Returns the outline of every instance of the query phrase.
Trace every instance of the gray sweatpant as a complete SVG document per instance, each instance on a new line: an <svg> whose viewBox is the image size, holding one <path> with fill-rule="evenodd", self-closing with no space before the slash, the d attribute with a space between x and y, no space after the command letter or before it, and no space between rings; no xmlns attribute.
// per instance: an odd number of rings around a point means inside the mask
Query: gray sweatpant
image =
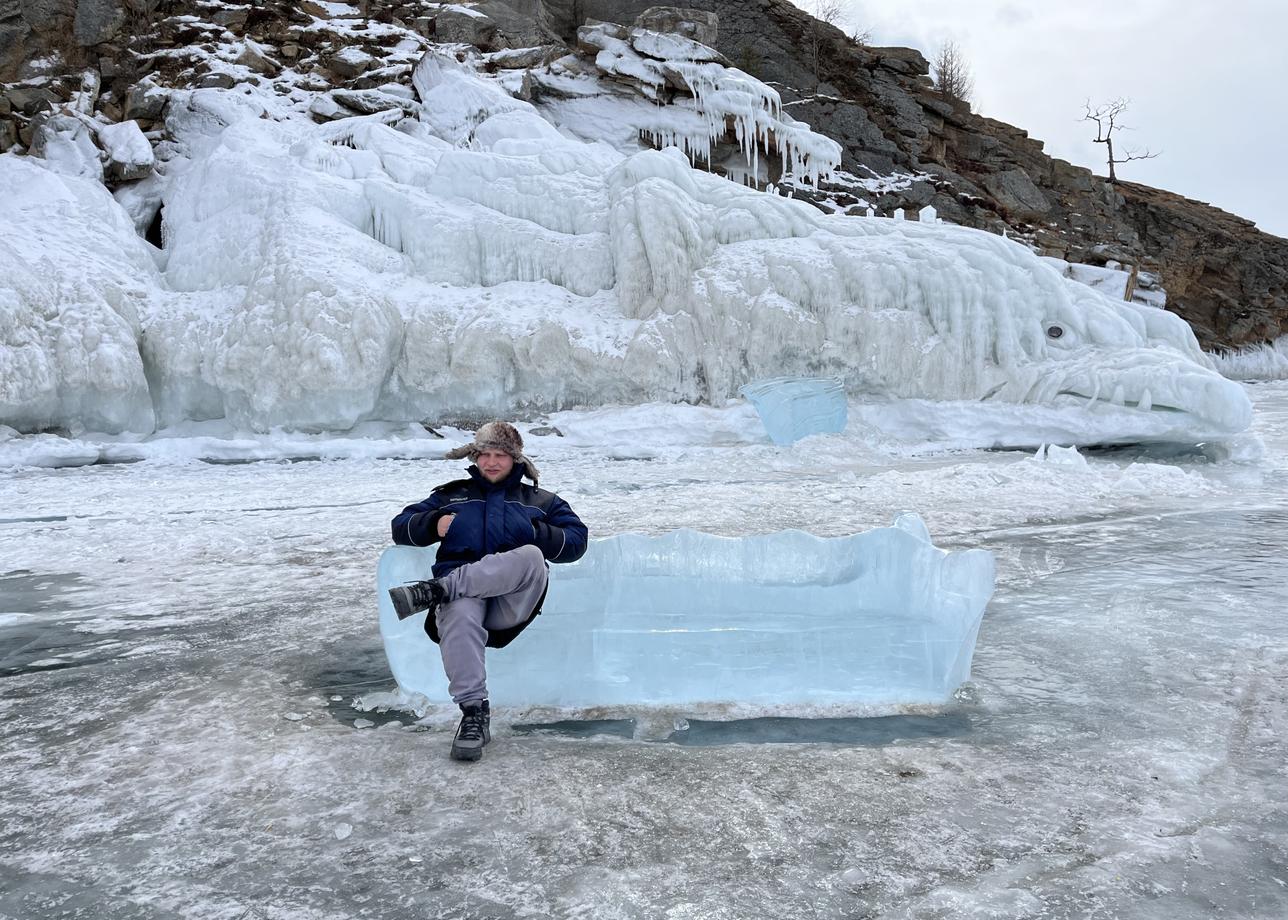
<svg viewBox="0 0 1288 920"><path fill-rule="evenodd" d="M446 601L438 608L436 621L440 638L439 647L452 698L457 703L487 698L484 657L488 629L503 629L518 625L529 617L546 587L548 573L542 551L532 544L506 552L488 555L476 562L460 566L440 580L446 591Z"/></svg>

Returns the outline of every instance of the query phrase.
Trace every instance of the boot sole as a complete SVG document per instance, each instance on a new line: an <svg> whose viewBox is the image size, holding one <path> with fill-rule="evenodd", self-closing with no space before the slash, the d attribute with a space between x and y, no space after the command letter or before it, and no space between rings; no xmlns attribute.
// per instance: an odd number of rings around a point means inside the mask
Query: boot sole
<svg viewBox="0 0 1288 920"><path fill-rule="evenodd" d="M399 621L405 620L419 611L412 609L410 599L408 596L409 592L402 588L389 589L389 593L395 613Z"/></svg>
<svg viewBox="0 0 1288 920"><path fill-rule="evenodd" d="M480 760L483 753L482 748L461 750L453 746L451 753L451 759L458 761L475 762Z"/></svg>

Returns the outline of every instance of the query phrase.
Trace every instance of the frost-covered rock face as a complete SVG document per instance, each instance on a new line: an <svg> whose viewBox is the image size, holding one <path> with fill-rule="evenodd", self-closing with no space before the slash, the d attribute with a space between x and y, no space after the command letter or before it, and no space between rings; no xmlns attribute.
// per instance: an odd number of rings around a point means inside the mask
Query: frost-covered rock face
<svg viewBox="0 0 1288 920"><path fill-rule="evenodd" d="M1184 322L1164 312L1114 301L1064 278L1022 247L990 234L955 227L837 216L694 169L683 152L623 142L635 126L602 109L601 129L614 143L585 142L585 111L571 132L559 106L524 103L450 59L431 53L414 74L419 102L319 125L305 118L276 120L247 97L210 89L176 96L166 114L176 155L164 193L164 272L158 272L124 210L91 180L58 175L12 156L0 157L0 252L8 270L0 275L0 422L26 431L59 425L137 431L190 419L226 418L244 428L346 429L368 419L417 420L653 400L722 402L751 379L788 374L842 376L852 392L894 397L1085 407L1113 415L1119 439L1205 437L1246 427L1251 409L1241 389L1210 370Z"/></svg>
<svg viewBox="0 0 1288 920"><path fill-rule="evenodd" d="M785 113L778 91L736 68L715 50L684 36L596 22L578 29L578 43L585 56L572 55L552 62L547 70L529 72L521 89L546 102L547 114L566 131L587 140L623 141L634 148L642 135L658 146L677 146L695 162L757 187L784 181L802 181L813 185L841 165L841 146ZM598 78L585 77L587 69L598 73Z"/></svg>

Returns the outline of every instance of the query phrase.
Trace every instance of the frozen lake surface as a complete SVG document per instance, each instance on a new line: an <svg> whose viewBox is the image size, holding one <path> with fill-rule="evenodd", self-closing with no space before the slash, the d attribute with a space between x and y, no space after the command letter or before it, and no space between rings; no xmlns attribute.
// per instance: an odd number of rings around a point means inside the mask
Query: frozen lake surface
<svg viewBox="0 0 1288 920"><path fill-rule="evenodd" d="M692 720L637 739L623 722L534 726L510 712L479 765L449 762L444 720L353 709L355 697L391 689L372 604L374 568L391 515L461 469L457 461L377 460L229 465L173 461L0 472L0 917L9 918L785 918L1279 918L1288 915L1288 564L1288 383L1251 387L1263 456L1236 462L1198 451L1172 456L1122 449L1075 458L982 450L920 455L873 442L855 418L843 435L813 437L786 450L714 436L705 442L596 415L606 448L570 437L533 439L546 482L570 501L596 535L686 527L737 536L797 526L826 537L885 525L898 510L919 511L939 545L996 552L999 587L982 623L971 682L953 707L869 718Z"/></svg>

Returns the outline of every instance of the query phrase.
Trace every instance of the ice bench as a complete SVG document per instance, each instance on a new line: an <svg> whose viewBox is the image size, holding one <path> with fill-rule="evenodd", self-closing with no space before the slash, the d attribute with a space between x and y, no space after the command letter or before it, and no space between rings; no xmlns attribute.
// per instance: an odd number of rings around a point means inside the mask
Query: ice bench
<svg viewBox="0 0 1288 920"><path fill-rule="evenodd" d="M489 692L495 705L567 709L694 708L740 704L759 709L843 705L935 704L945 702L968 676L978 628L994 586L993 554L980 550L946 552L934 547L919 516L903 513L892 526L827 540L798 531L731 539L683 529L660 537L625 534L594 542L579 563L553 566L545 613L510 647L488 653ZM424 613L399 623L387 595L387 587L429 576L435 550L398 546L384 551L378 569L379 622L392 673L402 689L440 703L449 701L438 650L423 632Z"/></svg>

